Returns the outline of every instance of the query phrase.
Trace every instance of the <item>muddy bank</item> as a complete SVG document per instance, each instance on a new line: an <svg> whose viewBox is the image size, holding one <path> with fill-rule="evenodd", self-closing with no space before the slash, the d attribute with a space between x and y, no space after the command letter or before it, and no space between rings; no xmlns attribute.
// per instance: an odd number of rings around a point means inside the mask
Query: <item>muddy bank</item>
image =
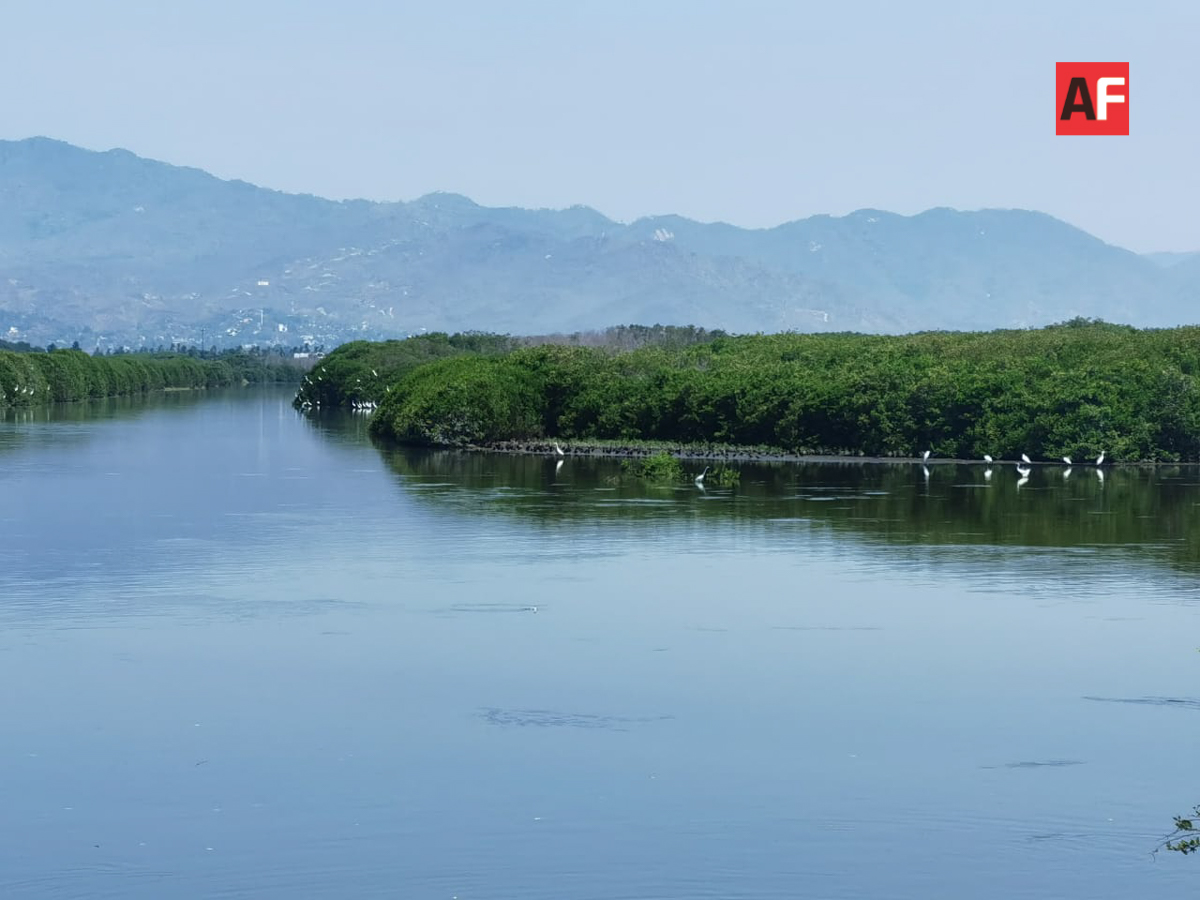
<svg viewBox="0 0 1200 900"><path fill-rule="evenodd" d="M728 445L690 445L665 442L626 443L605 441L559 441L559 445L567 457L641 458L664 452L679 459L725 462L811 462L893 464L922 464L920 457L882 457L853 454L796 454L777 448ZM558 456L554 440L514 441L483 444L467 448L502 453ZM982 460L931 458L926 465L948 464L987 464ZM1018 460L994 460L993 466L1016 465ZM1062 462L1036 461L1032 464L1065 466Z"/></svg>
<svg viewBox="0 0 1200 900"><path fill-rule="evenodd" d="M685 445L666 442L627 444L605 441L563 441L558 443L565 456L576 456L618 458L641 458L663 453L682 459L739 462L772 461L802 461L805 457L774 448L715 445ZM534 441L501 441L478 446L477 449L506 453L557 456L555 441L538 440Z"/></svg>

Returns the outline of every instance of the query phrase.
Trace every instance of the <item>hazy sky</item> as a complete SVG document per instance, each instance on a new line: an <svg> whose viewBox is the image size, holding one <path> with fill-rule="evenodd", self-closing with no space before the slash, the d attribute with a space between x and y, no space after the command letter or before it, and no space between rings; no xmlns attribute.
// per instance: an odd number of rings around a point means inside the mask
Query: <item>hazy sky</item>
<svg viewBox="0 0 1200 900"><path fill-rule="evenodd" d="M1034 208L1057 216L1133 250L1200 250L1198 150L1200 141L1200 4L1193 2L819 2L571 2L409 2L270 0L118 0L78 2L3 0L0 39L0 138L47 135L94 149L116 148L280 189L338 198L409 199L434 190L459 191L486 205L561 206L583 203L621 220L665 212L762 227L818 213L841 214L867 206L911 214L933 206ZM1062 138L1054 136L1054 62L1062 60L1130 61L1131 135L1126 138Z"/></svg>

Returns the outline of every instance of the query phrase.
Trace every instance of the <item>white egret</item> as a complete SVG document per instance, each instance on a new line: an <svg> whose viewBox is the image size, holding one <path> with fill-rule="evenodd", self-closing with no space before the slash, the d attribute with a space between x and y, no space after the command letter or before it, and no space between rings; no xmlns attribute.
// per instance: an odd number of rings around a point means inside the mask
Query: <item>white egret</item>
<svg viewBox="0 0 1200 900"><path fill-rule="evenodd" d="M1021 457L1022 461L1027 464L1031 464L1032 462L1028 455L1022 452Z"/></svg>
<svg viewBox="0 0 1200 900"><path fill-rule="evenodd" d="M993 457L988 454L984 454L983 459L986 463L990 465L993 461Z"/></svg>
<svg viewBox="0 0 1200 900"><path fill-rule="evenodd" d="M706 474L710 467L706 466L704 470L700 474L696 476L694 480L697 485L702 485Z"/></svg>
<svg viewBox="0 0 1200 900"><path fill-rule="evenodd" d="M558 456L566 456L563 450L557 441L554 441L554 447L555 451Z"/></svg>
<svg viewBox="0 0 1200 900"><path fill-rule="evenodd" d="M923 452L922 461L923 463L927 463L928 460L931 454L931 450L927 450Z"/></svg>
<svg viewBox="0 0 1200 900"><path fill-rule="evenodd" d="M1106 452L1102 451L1097 458L1094 465L1098 466L1102 465L1105 457L1105 453Z"/></svg>
<svg viewBox="0 0 1200 900"><path fill-rule="evenodd" d="M1062 460L1069 468L1072 464L1071 458L1068 456L1063 456Z"/></svg>

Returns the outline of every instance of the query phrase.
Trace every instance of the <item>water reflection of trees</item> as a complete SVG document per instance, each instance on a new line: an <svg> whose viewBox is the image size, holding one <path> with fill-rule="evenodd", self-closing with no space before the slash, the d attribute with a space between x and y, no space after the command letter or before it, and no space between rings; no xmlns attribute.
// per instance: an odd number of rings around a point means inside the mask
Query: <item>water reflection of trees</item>
<svg viewBox="0 0 1200 900"><path fill-rule="evenodd" d="M199 390L177 390L49 404L27 407L10 407L0 411L0 428L4 429L0 443L0 453L44 445L50 447L88 439L92 431L85 429L68 431L61 428L41 426L88 425L106 422L130 421L152 413L171 416L192 411L196 406L225 398L244 399L246 389L241 387ZM279 390L279 397L290 400L290 389ZM253 386L255 391L272 391L270 387Z"/></svg>
<svg viewBox="0 0 1200 900"><path fill-rule="evenodd" d="M1110 468L1101 479L1091 467L1075 467L1066 478L1063 467L1036 467L1022 486L1013 465L996 465L989 480L982 465L933 465L926 480L919 464L824 463L816 464L767 463L740 465L741 483L737 488L700 491L691 485L657 486L622 477L616 460L569 457L557 474L555 458L387 447L380 452L413 497L546 523L572 519L659 519L670 514L726 520L802 519L872 540L898 544L1061 548L1100 547L1140 548L1145 554L1190 569L1200 562L1200 488L1200 469L1185 466Z"/></svg>

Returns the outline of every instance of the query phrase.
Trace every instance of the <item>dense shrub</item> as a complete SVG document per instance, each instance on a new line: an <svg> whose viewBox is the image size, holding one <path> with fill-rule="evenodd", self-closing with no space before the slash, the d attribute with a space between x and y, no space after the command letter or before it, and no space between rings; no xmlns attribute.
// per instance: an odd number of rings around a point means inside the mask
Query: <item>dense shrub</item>
<svg viewBox="0 0 1200 900"><path fill-rule="evenodd" d="M1091 457L1103 450L1123 460L1200 460L1200 399L1195 378L1200 366L1200 327L1148 330L1079 321L1039 330L875 336L852 334L723 337L674 349L652 347L619 354L590 348L544 347L415 366L389 390L372 425L374 434L403 442L458 444L547 436L582 439L630 439L771 445L795 452L911 456L930 448L936 456L1017 458L1022 452L1041 458Z"/></svg>
<svg viewBox="0 0 1200 900"><path fill-rule="evenodd" d="M202 388L277 381L294 382L299 378L299 371L286 363L241 353L227 354L220 359L201 359L180 355L133 354L109 356L92 356L77 350L57 350L49 352L20 352L0 351L0 406L22 406L126 395L170 388Z"/></svg>
<svg viewBox="0 0 1200 900"><path fill-rule="evenodd" d="M389 431L405 443L441 446L471 445L511 438L522 439L542 433L541 388L534 374L501 358L467 356L443 360L418 368L404 379L394 390L405 395L405 403L386 405L388 412L380 411L379 417L387 416Z"/></svg>

